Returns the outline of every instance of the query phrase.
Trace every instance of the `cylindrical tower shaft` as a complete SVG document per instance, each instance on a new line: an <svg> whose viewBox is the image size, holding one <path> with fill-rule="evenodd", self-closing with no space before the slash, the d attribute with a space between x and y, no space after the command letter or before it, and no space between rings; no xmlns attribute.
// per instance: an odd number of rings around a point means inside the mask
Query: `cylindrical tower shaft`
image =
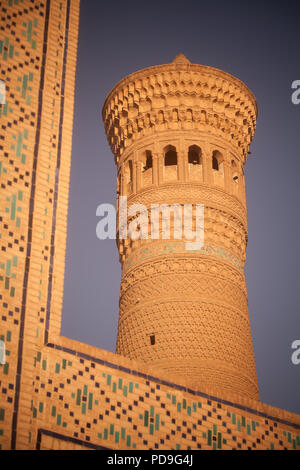
<svg viewBox="0 0 300 470"><path fill-rule="evenodd" d="M247 241L247 227L244 174L243 169L255 128L257 111L255 99L247 87L240 81L227 73L213 68L190 63L183 55L178 55L171 64L153 67L135 73L122 80L108 95L103 108L103 117L109 143L115 156L118 172L118 209L120 196L127 196L128 208L134 204L143 204L150 215L152 204L179 205L182 209L185 204L204 204L204 246L196 251L188 251L184 240L171 233L169 239L137 239L118 239L122 274L117 349L118 353L187 377L191 385L246 395L258 399L258 391L248 311L246 284L243 271ZM172 228L181 230L171 216Z"/></svg>

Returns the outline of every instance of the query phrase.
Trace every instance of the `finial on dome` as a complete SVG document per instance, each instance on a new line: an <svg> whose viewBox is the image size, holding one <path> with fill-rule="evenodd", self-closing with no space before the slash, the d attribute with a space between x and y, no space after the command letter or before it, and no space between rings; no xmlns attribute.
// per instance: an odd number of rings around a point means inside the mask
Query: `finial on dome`
<svg viewBox="0 0 300 470"><path fill-rule="evenodd" d="M174 59L172 63L181 64L189 64L191 63L186 57L184 54L181 53L177 55Z"/></svg>

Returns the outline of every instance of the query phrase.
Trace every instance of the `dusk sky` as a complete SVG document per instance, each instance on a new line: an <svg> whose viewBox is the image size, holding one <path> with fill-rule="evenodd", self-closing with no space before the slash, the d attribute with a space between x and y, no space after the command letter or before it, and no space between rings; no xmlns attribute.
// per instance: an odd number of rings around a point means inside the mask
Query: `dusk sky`
<svg viewBox="0 0 300 470"><path fill-rule="evenodd" d="M249 241L247 251L246 275L249 303L249 311L261 401L300 414L300 367L291 362L291 343L300 338L299 202L300 198L300 105L292 104L292 81L300 80L299 41L300 2L292 0L287 2L261 1L157 1L106 2L91 0L82 0L80 18L70 193L62 335L114 352L117 332L119 291L121 272L116 244L113 240L100 241L96 237L96 207L102 203L116 204L116 169L113 156L106 140L101 114L102 106L108 93L124 76L146 67L171 62L178 53L183 53L192 62L220 68L242 80L256 96L259 110L257 128L245 168Z"/></svg>

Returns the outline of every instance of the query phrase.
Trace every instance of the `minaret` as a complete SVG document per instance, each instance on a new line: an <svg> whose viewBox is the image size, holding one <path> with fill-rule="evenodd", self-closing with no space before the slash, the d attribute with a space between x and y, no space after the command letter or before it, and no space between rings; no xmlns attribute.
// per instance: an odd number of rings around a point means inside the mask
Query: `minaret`
<svg viewBox="0 0 300 470"><path fill-rule="evenodd" d="M179 54L172 63L150 67L127 76L115 86L106 99L103 109L103 118L108 139L118 168L117 187L119 210L119 196L128 196L127 205L142 204L150 211L151 204L204 204L204 246L196 251L188 251L184 242L171 235L169 239L117 239L122 267L117 353L185 377L190 385L259 399L248 311L247 293L244 273L247 239L247 226L244 167L256 124L257 108L254 96L240 80L218 69L191 63L183 54Z"/></svg>

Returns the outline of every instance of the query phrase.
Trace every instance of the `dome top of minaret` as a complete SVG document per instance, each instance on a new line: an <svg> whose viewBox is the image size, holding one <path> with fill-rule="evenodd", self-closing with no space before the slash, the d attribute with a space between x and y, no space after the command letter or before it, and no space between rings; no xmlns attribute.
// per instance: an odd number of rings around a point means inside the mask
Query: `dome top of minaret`
<svg viewBox="0 0 300 470"><path fill-rule="evenodd" d="M181 53L177 55L172 62L172 63L181 64L191 64L191 63L186 57L184 54Z"/></svg>

